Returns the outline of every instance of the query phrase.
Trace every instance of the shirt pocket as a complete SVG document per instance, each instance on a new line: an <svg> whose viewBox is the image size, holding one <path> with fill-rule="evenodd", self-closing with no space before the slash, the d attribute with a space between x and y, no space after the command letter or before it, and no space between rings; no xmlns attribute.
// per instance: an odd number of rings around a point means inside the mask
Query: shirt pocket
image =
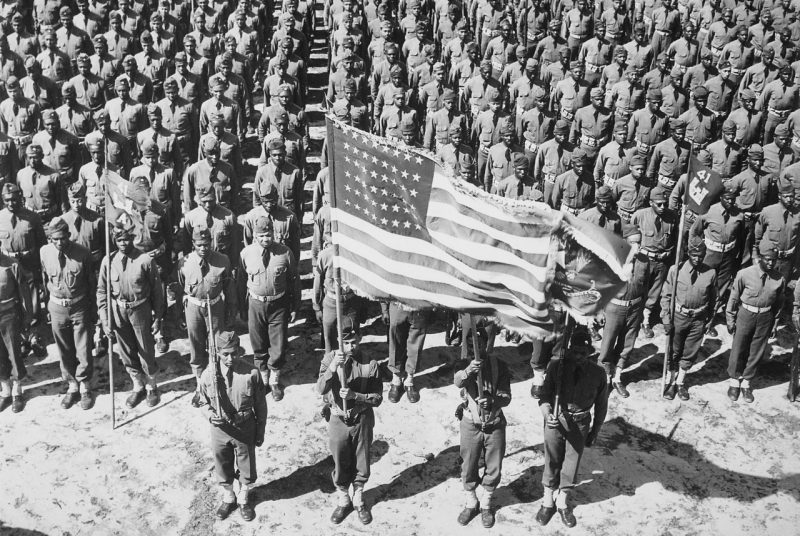
<svg viewBox="0 0 800 536"><path fill-rule="evenodd" d="M74 291L78 285L78 283L80 276L80 268L76 267L75 268L65 269L63 272L63 280L66 287L71 290Z"/></svg>

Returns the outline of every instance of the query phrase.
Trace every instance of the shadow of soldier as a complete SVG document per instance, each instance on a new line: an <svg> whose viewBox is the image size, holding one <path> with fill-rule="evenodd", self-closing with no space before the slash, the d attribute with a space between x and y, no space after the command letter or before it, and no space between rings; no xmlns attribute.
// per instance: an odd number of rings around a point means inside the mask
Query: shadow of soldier
<svg viewBox="0 0 800 536"><path fill-rule="evenodd" d="M605 423L596 446L585 451L581 469L582 475L599 475L577 486L573 496L577 505L601 502L622 495L633 495L645 484L658 482L667 490L695 499L718 498L731 499L748 503L782 492L790 494L796 500L800 500L800 474L791 474L781 478L762 477L720 467L707 459L692 445L671 439L629 423L619 416Z"/></svg>
<svg viewBox="0 0 800 536"><path fill-rule="evenodd" d="M333 459L330 455L312 465L299 468L287 476L277 479L253 488L250 492L250 498L254 507L263 502L291 499L314 492L318 490L325 494L332 494L335 490L332 479L332 472L334 468ZM388 452L389 446L387 442L381 439L373 441L370 449L372 465L376 463Z"/></svg>
<svg viewBox="0 0 800 536"><path fill-rule="evenodd" d="M3 534L5 536L47 536L46 533L37 530L31 529L20 528L7 526L0 520L0 534Z"/></svg>

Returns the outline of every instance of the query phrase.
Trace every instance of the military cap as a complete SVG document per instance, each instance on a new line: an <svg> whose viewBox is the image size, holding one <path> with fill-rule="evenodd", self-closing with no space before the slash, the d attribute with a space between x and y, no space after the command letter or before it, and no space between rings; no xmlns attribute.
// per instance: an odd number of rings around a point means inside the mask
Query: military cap
<svg viewBox="0 0 800 536"><path fill-rule="evenodd" d="M559 134L568 134L570 129L570 125L566 121L562 119L558 119L554 127L554 133Z"/></svg>
<svg viewBox="0 0 800 536"><path fill-rule="evenodd" d="M99 34L94 37L93 41L97 44L105 44L108 42L103 34Z"/></svg>
<svg viewBox="0 0 800 536"><path fill-rule="evenodd" d="M220 76L212 77L210 84L211 88L215 90L219 90L223 91L228 88L228 83L226 79Z"/></svg>
<svg viewBox="0 0 800 536"><path fill-rule="evenodd" d="M432 44L427 44L423 46L423 52L429 57L433 57L433 55L435 51L435 46Z"/></svg>
<svg viewBox="0 0 800 536"><path fill-rule="evenodd" d="M127 236L129 237L133 235L134 229L133 225L126 219L121 218L114 222L113 230L113 234L114 238L118 238L122 237Z"/></svg>
<svg viewBox="0 0 800 536"><path fill-rule="evenodd" d="M150 139L146 139L142 144L141 149L143 156L148 157L154 157L158 156L158 148L156 144Z"/></svg>
<svg viewBox="0 0 800 536"><path fill-rule="evenodd" d="M561 25L561 23L560 19L554 19L549 22L548 27L548 28L553 29L559 29Z"/></svg>
<svg viewBox="0 0 800 536"><path fill-rule="evenodd" d="M468 29L468 25L465 19L461 18L456 25L456 30L461 30Z"/></svg>
<svg viewBox="0 0 800 536"><path fill-rule="evenodd" d="M268 149L269 151L286 149L285 148L285 144L283 140L279 138L274 138L268 142Z"/></svg>
<svg viewBox="0 0 800 536"><path fill-rule="evenodd" d="M645 156L639 154L635 154L631 157L629 165L630 167L635 166L646 166L647 162L647 160Z"/></svg>
<svg viewBox="0 0 800 536"><path fill-rule="evenodd" d="M187 59L187 56L185 52L181 51L177 53L176 53L174 57L174 61L176 64L181 63L181 64L186 63Z"/></svg>
<svg viewBox="0 0 800 536"><path fill-rule="evenodd" d="M574 330L569 341L569 349L572 351L584 352L588 351L590 352L595 350L592 343L591 337L586 328L580 326ZM566 354L570 356L570 353Z"/></svg>
<svg viewBox="0 0 800 536"><path fill-rule="evenodd" d="M666 202L668 198L668 194L665 188L663 188L660 184L651 190L649 197L650 201L659 201Z"/></svg>
<svg viewBox="0 0 800 536"><path fill-rule="evenodd" d="M793 183L789 180L778 180L778 190L781 195L792 195L794 192L794 187Z"/></svg>
<svg viewBox="0 0 800 536"><path fill-rule="evenodd" d="M708 98L709 93L707 89L703 86L698 86L694 91L694 96L695 100L700 99Z"/></svg>
<svg viewBox="0 0 800 536"><path fill-rule="evenodd" d="M207 136L203 141L203 151L207 154L212 152L216 152L220 150L219 143L216 137L212 136Z"/></svg>
<svg viewBox="0 0 800 536"><path fill-rule="evenodd" d="M735 134L737 127L735 123L733 121L729 120L725 120L723 124L722 129L723 133L728 134Z"/></svg>
<svg viewBox="0 0 800 536"><path fill-rule="evenodd" d="M756 98L755 92L751 89L750 88L747 88L743 89L740 95L740 99L743 100L755 100Z"/></svg>
<svg viewBox="0 0 800 536"><path fill-rule="evenodd" d="M49 109L42 111L41 114L43 121L48 120L54 120L58 121L59 120L58 115L54 109Z"/></svg>
<svg viewBox="0 0 800 536"><path fill-rule="evenodd" d="M535 72L538 68L538 63L536 59L532 58L528 58L526 61L525 66L526 71L528 71Z"/></svg>
<svg viewBox="0 0 800 536"><path fill-rule="evenodd" d="M748 157L759 156L763 156L763 148L758 144L751 144L749 148L748 149Z"/></svg>
<svg viewBox="0 0 800 536"><path fill-rule="evenodd" d="M346 102L339 101L339 102L334 103L333 109L333 113L338 119L343 120L347 118L350 112L348 106Z"/></svg>
<svg viewBox="0 0 800 536"><path fill-rule="evenodd" d="M64 83L61 89L62 96L66 97L71 96L76 96L76 92L75 88L72 84L67 82L68 83Z"/></svg>
<svg viewBox="0 0 800 536"><path fill-rule="evenodd" d="M68 6L62 6L59 11L59 15L62 16L72 16L72 12L70 7Z"/></svg>
<svg viewBox="0 0 800 536"><path fill-rule="evenodd" d="M144 30L140 35L140 41L144 43L148 43L148 42L152 43L153 40L151 35L149 31L148 30Z"/></svg>
<svg viewBox="0 0 800 536"><path fill-rule="evenodd" d="M486 69L486 68L490 69L492 68L492 64L490 60L485 59L480 62L480 68L482 69Z"/></svg>
<svg viewBox="0 0 800 536"><path fill-rule="evenodd" d="M628 124L627 120L619 119L614 123L613 132L622 132L627 133L628 128Z"/></svg>
<svg viewBox="0 0 800 536"><path fill-rule="evenodd" d="M270 182L262 182L259 187L259 194L261 198L278 199L278 192L277 187L274 183Z"/></svg>
<svg viewBox="0 0 800 536"><path fill-rule="evenodd" d="M393 42L386 42L384 45L384 52L389 52L393 51L397 52L398 50L398 46Z"/></svg>
<svg viewBox="0 0 800 536"><path fill-rule="evenodd" d="M390 75L393 76L398 76L403 74L403 69L400 65L394 64L390 69Z"/></svg>
<svg viewBox="0 0 800 536"><path fill-rule="evenodd" d="M777 248L775 247L775 243L768 239L763 238L759 245L759 257L766 259L773 259L777 258Z"/></svg>
<svg viewBox="0 0 800 536"><path fill-rule="evenodd" d="M571 162L574 164L585 163L588 158L588 156L585 150L581 148L578 148L573 151L571 158Z"/></svg>
<svg viewBox="0 0 800 536"><path fill-rule="evenodd" d="M284 13L282 18L284 22L290 21L294 21L294 17L292 13L287 12L285 13Z"/></svg>
<svg viewBox="0 0 800 536"><path fill-rule="evenodd" d="M102 138L96 138L91 141L87 143L87 149L90 153L99 152L103 150L104 144Z"/></svg>
<svg viewBox="0 0 800 536"><path fill-rule="evenodd" d="M734 185L728 184L729 185L725 185L723 190L721 193L721 197L727 197L734 198L738 197L738 191Z"/></svg>
<svg viewBox="0 0 800 536"><path fill-rule="evenodd" d="M794 71L791 66L791 65L786 64L782 59L779 63L783 63L783 65L779 67L779 74L783 74L794 75Z"/></svg>
<svg viewBox="0 0 800 536"><path fill-rule="evenodd" d="M423 21L418 21L415 26L415 31L425 31L427 28L427 24Z"/></svg>
<svg viewBox="0 0 800 536"><path fill-rule="evenodd" d="M570 62L569 66L570 70L571 70L584 67L584 63L582 61L578 60L574 60Z"/></svg>
<svg viewBox="0 0 800 536"><path fill-rule="evenodd" d="M342 341L354 342L359 340L359 329L358 325L353 322L352 318L346 316L342 316L341 324L342 332Z"/></svg>
<svg viewBox="0 0 800 536"><path fill-rule="evenodd" d="M461 124L459 122L455 122L450 125L449 132L451 134L461 134L463 131Z"/></svg>
<svg viewBox="0 0 800 536"><path fill-rule="evenodd" d="M455 92L452 89L448 88L444 90L442 97L443 101L450 101L455 100L456 96Z"/></svg>
<svg viewBox="0 0 800 536"><path fill-rule="evenodd" d="M231 53L230 52L226 52L222 54L220 61L220 65L226 65L231 66L233 62L233 57Z"/></svg>
<svg viewBox="0 0 800 536"><path fill-rule="evenodd" d="M123 60L123 64L126 65L136 65L136 60L133 55L127 54L129 55L124 56Z"/></svg>
<svg viewBox="0 0 800 536"><path fill-rule="evenodd" d="M782 123L776 127L774 132L774 136L779 137L791 136L790 135L790 131L788 126L784 123Z"/></svg>
<svg viewBox="0 0 800 536"><path fill-rule="evenodd" d="M627 58L628 54L627 49L626 49L622 47L617 47L615 50L614 54L615 58L617 56L621 56Z"/></svg>
<svg viewBox="0 0 800 536"><path fill-rule="evenodd" d="M680 66L679 65L675 65L671 68L670 72L670 76L673 77L680 78L683 76L683 72Z"/></svg>
<svg viewBox="0 0 800 536"><path fill-rule="evenodd" d="M700 163L710 167L713 161L713 157L709 151L705 149L701 149L696 153L696 157Z"/></svg>
<svg viewBox="0 0 800 536"><path fill-rule="evenodd" d="M112 10L109 14L109 19L112 20L121 20L121 14L120 12L116 10Z"/></svg>
<svg viewBox="0 0 800 536"><path fill-rule="evenodd" d="M50 222L47 229L49 236L55 233L64 232L69 236L69 229L68 225L64 219L59 216L55 216Z"/></svg>
<svg viewBox="0 0 800 536"><path fill-rule="evenodd" d="M189 43L196 43L196 39L192 35L188 34L185 37L184 35L183 42L184 44Z"/></svg>
<svg viewBox="0 0 800 536"><path fill-rule="evenodd" d="M163 20L160 14L156 11L157 12L152 13L150 17L151 22L154 21L161 21Z"/></svg>
<svg viewBox="0 0 800 536"><path fill-rule="evenodd" d="M196 193L198 200L207 200L215 198L216 192L212 185L202 185L197 188Z"/></svg>
<svg viewBox="0 0 800 536"><path fill-rule="evenodd" d="M11 18L12 21L22 21L23 19L23 17L21 13L17 11L18 12L15 12Z"/></svg>
<svg viewBox="0 0 800 536"><path fill-rule="evenodd" d="M127 75L123 74L118 76L115 80L114 87L117 88L124 86L130 86L130 83Z"/></svg>
<svg viewBox="0 0 800 536"><path fill-rule="evenodd" d="M213 113L210 117L210 125L213 126L224 126L225 124L225 120L224 116L220 113Z"/></svg>
<svg viewBox="0 0 800 536"><path fill-rule="evenodd" d="M264 234L272 232L272 221L268 218L258 218L254 224L254 234L258 235L259 234Z"/></svg>
<svg viewBox="0 0 800 536"><path fill-rule="evenodd" d="M31 143L26 149L26 154L29 155L37 155L41 156L43 155L43 151L41 145Z"/></svg>
<svg viewBox="0 0 800 536"><path fill-rule="evenodd" d="M6 88L9 89L19 89L19 79L15 76L12 75L7 79L6 84Z"/></svg>
<svg viewBox="0 0 800 536"><path fill-rule="evenodd" d="M604 97L604 93L602 89L595 87L590 90L590 96L591 98Z"/></svg>
<svg viewBox="0 0 800 536"><path fill-rule="evenodd" d="M534 101L538 99L544 98L546 95L545 89L540 86L534 85L531 89L529 96L529 98Z"/></svg>
<svg viewBox="0 0 800 536"><path fill-rule="evenodd" d="M473 40L466 45L465 49L467 52L476 51L480 48L478 46Z"/></svg>
<svg viewBox="0 0 800 536"><path fill-rule="evenodd" d="M160 107L156 104L154 103L149 103L147 106L147 115L150 116L156 116L161 117L162 115L162 111Z"/></svg>
<svg viewBox="0 0 800 536"><path fill-rule="evenodd" d="M73 199L85 197L86 193L86 188L82 181L76 181L69 186L68 190L68 194L69 198L73 198Z"/></svg>
<svg viewBox="0 0 800 536"><path fill-rule="evenodd" d="M13 183L5 183L2 187L2 195L21 194L21 190L17 184Z"/></svg>
<svg viewBox="0 0 800 536"><path fill-rule="evenodd" d="M211 242L211 234L208 228L204 227L195 227L192 234L192 242Z"/></svg>
<svg viewBox="0 0 800 536"><path fill-rule="evenodd" d="M217 351L221 351L238 350L240 342L237 334L232 331L224 331L218 333L215 338L215 342Z"/></svg>
<svg viewBox="0 0 800 536"><path fill-rule="evenodd" d="M433 71L436 72L442 72L442 74L445 70L445 67L443 63L439 62L435 62L433 66Z"/></svg>
<svg viewBox="0 0 800 536"><path fill-rule="evenodd" d="M653 88L648 90L647 96L647 100L653 101L660 102L664 99L660 90L655 88Z"/></svg>
<svg viewBox="0 0 800 536"><path fill-rule="evenodd" d="M513 164L514 168L519 168L521 167L528 168L530 164L529 161L524 154L520 153L514 153L513 158Z"/></svg>
<svg viewBox="0 0 800 536"><path fill-rule="evenodd" d="M685 120L678 118L670 118L669 124L671 129L681 129L681 128L685 129L687 125Z"/></svg>
<svg viewBox="0 0 800 536"><path fill-rule="evenodd" d="M612 201L613 199L611 188L605 185L604 185L597 189L595 196L597 200Z"/></svg>
<svg viewBox="0 0 800 536"><path fill-rule="evenodd" d="M731 62L727 60L723 60L725 61L720 62L718 66L718 69L722 69L731 68L732 66Z"/></svg>
<svg viewBox="0 0 800 536"><path fill-rule="evenodd" d="M178 83L176 79L172 78L168 78L164 83L164 87L165 89L169 88L178 90Z"/></svg>
<svg viewBox="0 0 800 536"><path fill-rule="evenodd" d="M515 130L514 125L510 122L506 122L503 126L501 131L501 135L505 136L509 135L513 135L515 134Z"/></svg>
<svg viewBox="0 0 800 536"><path fill-rule="evenodd" d="M704 254L706 251L706 245L703 238L698 236L692 236L689 241L688 248L689 253L695 253Z"/></svg>

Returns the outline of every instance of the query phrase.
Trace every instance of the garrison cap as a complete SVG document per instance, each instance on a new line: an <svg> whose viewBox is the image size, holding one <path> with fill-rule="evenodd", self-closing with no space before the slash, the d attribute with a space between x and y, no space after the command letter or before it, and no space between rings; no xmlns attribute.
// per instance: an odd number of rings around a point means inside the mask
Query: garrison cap
<svg viewBox="0 0 800 536"><path fill-rule="evenodd" d="M706 250L706 245L703 238L698 236L692 236L689 241L688 248L689 253L694 253L705 254Z"/></svg>
<svg viewBox="0 0 800 536"><path fill-rule="evenodd" d="M694 98L696 99L703 98L707 98L709 94L708 90L703 86L698 86L694 91Z"/></svg>
<svg viewBox="0 0 800 536"><path fill-rule="evenodd" d="M767 259L773 259L777 258L777 249L774 242L770 240L765 238L760 242L759 247L759 253L760 257Z"/></svg>
<svg viewBox="0 0 800 536"><path fill-rule="evenodd" d="M266 234L272 232L272 221L268 218L258 218L254 225L254 234L258 235L259 234Z"/></svg>
<svg viewBox="0 0 800 536"><path fill-rule="evenodd" d="M601 97L601 99L604 95L604 93L602 89L596 87L591 89L590 93L590 97L592 98Z"/></svg>
<svg viewBox="0 0 800 536"><path fill-rule="evenodd" d="M43 155L43 151L41 146L37 144L30 144L26 149L26 154L30 156L32 156L36 155L41 156Z"/></svg>
<svg viewBox="0 0 800 536"><path fill-rule="evenodd" d="M207 153L219 151L219 143L216 137L212 136L207 136L203 141L203 152Z"/></svg>
<svg viewBox="0 0 800 536"><path fill-rule="evenodd" d="M68 191L68 197L74 199L81 198L85 197L86 193L86 188L82 181L76 181L69 186Z"/></svg>
<svg viewBox="0 0 800 536"><path fill-rule="evenodd" d="M285 144L283 140L279 138L274 138L268 142L268 150L270 151L277 150L281 150L285 149Z"/></svg>
<svg viewBox="0 0 800 536"><path fill-rule="evenodd" d="M629 166L646 166L647 162L647 160L644 156L639 154L636 154L631 157Z"/></svg>
<svg viewBox="0 0 800 536"><path fill-rule="evenodd" d="M353 323L352 318L347 316L343 316L341 321L342 333L342 340L344 341L353 342L359 340L359 329L358 325Z"/></svg>
<svg viewBox="0 0 800 536"><path fill-rule="evenodd" d="M673 129L678 129L682 128L685 129L686 127L686 121L682 119L678 118L670 118L670 128Z"/></svg>
<svg viewBox="0 0 800 536"><path fill-rule="evenodd" d="M613 201L612 191L608 186L604 185L597 189L595 196L596 200Z"/></svg>
<svg viewBox="0 0 800 536"><path fill-rule="evenodd" d="M588 156L585 150L581 148L578 148L573 151L571 158L571 162L574 164L579 164L584 163L588 160Z"/></svg>
<svg viewBox="0 0 800 536"><path fill-rule="evenodd" d="M204 227L195 227L192 234L192 242L211 242L211 233L208 228Z"/></svg>
<svg viewBox="0 0 800 536"><path fill-rule="evenodd" d="M215 343L218 351L231 350L238 350L240 341L238 335L232 331L224 331L217 334L215 338Z"/></svg>
<svg viewBox="0 0 800 536"><path fill-rule="evenodd" d="M782 123L775 128L774 135L775 136L785 137L790 135L790 132L788 126L784 123Z"/></svg>
<svg viewBox="0 0 800 536"><path fill-rule="evenodd" d="M668 194L666 190L660 184L651 190L649 197L651 201L661 201L665 202L668 198Z"/></svg>
<svg viewBox="0 0 800 536"><path fill-rule="evenodd" d="M198 187L196 193L198 200L209 200L215 198L216 193L214 188L210 185L203 185Z"/></svg>
<svg viewBox="0 0 800 536"><path fill-rule="evenodd" d="M515 153L513 156L513 164L514 168L518 168L522 167L527 168L529 167L529 162L525 155L521 153Z"/></svg>
<svg viewBox="0 0 800 536"><path fill-rule="evenodd" d="M723 133L728 134L735 134L737 128L735 123L729 119L724 121L722 128Z"/></svg>
<svg viewBox="0 0 800 536"><path fill-rule="evenodd" d="M554 133L559 134L565 134L569 133L570 125L566 121L562 119L558 119L554 127Z"/></svg>
<svg viewBox="0 0 800 536"><path fill-rule="evenodd" d="M751 144L749 148L748 149L748 157L761 156L763 156L763 148L758 144Z"/></svg>
<svg viewBox="0 0 800 536"><path fill-rule="evenodd" d="M647 96L647 100L662 102L663 98L661 91L658 89L653 88L648 91Z"/></svg>
<svg viewBox="0 0 800 536"><path fill-rule="evenodd" d="M143 156L148 157L154 157L158 156L159 151L157 145L150 139L146 139L142 144L141 148Z"/></svg>
<svg viewBox="0 0 800 536"><path fill-rule="evenodd" d="M64 219L59 216L55 216L51 221L48 226L48 234L51 235L58 232L66 232L69 236L69 229L68 225Z"/></svg>

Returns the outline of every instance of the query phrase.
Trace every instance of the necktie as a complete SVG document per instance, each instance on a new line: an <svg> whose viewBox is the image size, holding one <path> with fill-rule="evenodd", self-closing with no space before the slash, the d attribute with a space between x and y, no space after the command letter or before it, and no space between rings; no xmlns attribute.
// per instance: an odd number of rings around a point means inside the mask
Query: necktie
<svg viewBox="0 0 800 536"><path fill-rule="evenodd" d="M18 114L19 110L19 106L15 103L13 106L13 112L15 116Z"/></svg>
<svg viewBox="0 0 800 536"><path fill-rule="evenodd" d="M264 248L262 254L262 261L265 268L269 266L270 257L270 253L268 248Z"/></svg>
<svg viewBox="0 0 800 536"><path fill-rule="evenodd" d="M84 78L82 83L84 90L84 91L88 91L88 81Z"/></svg>
<svg viewBox="0 0 800 536"><path fill-rule="evenodd" d="M120 256L121 266L122 272L124 272L125 271L129 260L127 256L123 254L123 255Z"/></svg>
<svg viewBox="0 0 800 536"><path fill-rule="evenodd" d="M207 228L210 230L213 226L213 217L211 211L207 212L206 221Z"/></svg>
<svg viewBox="0 0 800 536"><path fill-rule="evenodd" d="M60 251L58 255L58 259L59 265L61 270L63 270L66 264L66 257L62 250Z"/></svg>
<svg viewBox="0 0 800 536"><path fill-rule="evenodd" d="M40 89L37 83L35 82L33 82L33 87L32 85L34 95L37 100L40 94Z"/></svg>
<svg viewBox="0 0 800 536"><path fill-rule="evenodd" d="M200 259L199 264L200 270L203 277L208 274L209 270L209 266L207 260L205 259Z"/></svg>
<svg viewBox="0 0 800 536"><path fill-rule="evenodd" d="M12 213L10 220L11 226L13 228L15 228L17 221L16 215Z"/></svg>
<svg viewBox="0 0 800 536"><path fill-rule="evenodd" d="M221 109L222 105L220 101L217 101L216 104L216 109L219 110Z"/></svg>
<svg viewBox="0 0 800 536"><path fill-rule="evenodd" d="M154 131L152 138L153 142L156 143L157 143L158 133L157 131Z"/></svg>
<svg viewBox="0 0 800 536"><path fill-rule="evenodd" d="M126 104L124 100L121 100L120 103L120 113L121 115L124 111L126 107Z"/></svg>
<svg viewBox="0 0 800 536"><path fill-rule="evenodd" d="M38 173L34 170L31 175L31 178L32 184L36 184L38 177Z"/></svg>
<svg viewBox="0 0 800 536"><path fill-rule="evenodd" d="M218 181L218 170L214 167L210 172L209 176L209 180L212 184Z"/></svg>
<svg viewBox="0 0 800 536"><path fill-rule="evenodd" d="M601 214L599 220L599 226L601 227L605 227L606 222L606 218L605 215Z"/></svg>
<svg viewBox="0 0 800 536"><path fill-rule="evenodd" d="M150 168L149 175L149 179L151 187L152 186L154 182L156 174L154 168Z"/></svg>
<svg viewBox="0 0 800 536"><path fill-rule="evenodd" d="M53 137L51 137L49 141L52 150L53 149L54 151L56 143L56 139Z"/></svg>
<svg viewBox="0 0 800 536"><path fill-rule="evenodd" d="M99 180L99 177L100 179L102 173L102 169L101 166L96 166L96 174Z"/></svg>
<svg viewBox="0 0 800 536"><path fill-rule="evenodd" d="M80 232L80 230L82 223L82 219L79 215L75 217L74 225L76 230L76 231Z"/></svg>

